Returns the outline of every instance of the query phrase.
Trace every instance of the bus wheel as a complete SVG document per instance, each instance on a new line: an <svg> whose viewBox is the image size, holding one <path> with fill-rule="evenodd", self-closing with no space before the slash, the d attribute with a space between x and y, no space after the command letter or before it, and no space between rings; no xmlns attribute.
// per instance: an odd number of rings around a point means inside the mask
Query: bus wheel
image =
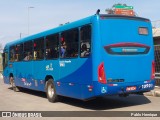
<svg viewBox="0 0 160 120"><path fill-rule="evenodd" d="M18 90L20 89L16 86L15 85L14 78L12 77L10 77L10 83L13 91L14 90L16 92L20 91Z"/></svg>
<svg viewBox="0 0 160 120"><path fill-rule="evenodd" d="M46 83L46 92L48 100L48 101L53 103L58 101L58 94L57 96L56 91L54 85L53 79L49 79Z"/></svg>

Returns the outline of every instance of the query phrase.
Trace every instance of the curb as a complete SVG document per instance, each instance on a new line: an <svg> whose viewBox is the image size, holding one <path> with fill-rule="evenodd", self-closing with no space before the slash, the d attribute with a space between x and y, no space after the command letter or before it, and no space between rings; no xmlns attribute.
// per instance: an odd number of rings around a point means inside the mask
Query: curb
<svg viewBox="0 0 160 120"><path fill-rule="evenodd" d="M160 91L155 91L154 96L156 97L160 97Z"/></svg>
<svg viewBox="0 0 160 120"><path fill-rule="evenodd" d="M155 86L155 89L150 91L151 92L147 92L143 94L146 96L151 96L156 97L160 97L160 87L159 86Z"/></svg>

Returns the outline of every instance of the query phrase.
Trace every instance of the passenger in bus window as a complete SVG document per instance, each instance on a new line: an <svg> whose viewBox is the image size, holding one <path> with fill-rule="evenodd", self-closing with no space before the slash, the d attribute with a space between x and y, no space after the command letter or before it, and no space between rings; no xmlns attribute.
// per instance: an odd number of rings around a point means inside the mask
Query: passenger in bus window
<svg viewBox="0 0 160 120"><path fill-rule="evenodd" d="M31 56L30 52L28 52L24 59L24 61L27 61L32 60L32 54Z"/></svg>
<svg viewBox="0 0 160 120"><path fill-rule="evenodd" d="M15 54L15 60L13 61L18 61L18 54Z"/></svg>
<svg viewBox="0 0 160 120"><path fill-rule="evenodd" d="M84 43L83 45L82 43L81 50L82 50L81 53L81 57L86 57L90 55L90 53L87 49L87 45Z"/></svg>
<svg viewBox="0 0 160 120"><path fill-rule="evenodd" d="M38 59L37 58L37 51L34 51L34 60Z"/></svg>
<svg viewBox="0 0 160 120"><path fill-rule="evenodd" d="M64 58L66 53L66 48L67 48L66 44L64 40L62 40L61 43L61 58Z"/></svg>
<svg viewBox="0 0 160 120"><path fill-rule="evenodd" d="M46 58L49 59L51 58L51 49L46 49Z"/></svg>

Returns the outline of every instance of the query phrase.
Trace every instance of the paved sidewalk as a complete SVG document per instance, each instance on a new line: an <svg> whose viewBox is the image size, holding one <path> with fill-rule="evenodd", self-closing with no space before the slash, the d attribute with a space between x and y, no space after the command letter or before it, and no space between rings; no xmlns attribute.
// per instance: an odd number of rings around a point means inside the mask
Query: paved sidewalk
<svg viewBox="0 0 160 120"><path fill-rule="evenodd" d="M155 86L154 90L152 90L149 92L144 93L144 95L149 96L160 97L160 86Z"/></svg>
<svg viewBox="0 0 160 120"><path fill-rule="evenodd" d="M3 79L3 76L1 72L0 73L0 79Z"/></svg>

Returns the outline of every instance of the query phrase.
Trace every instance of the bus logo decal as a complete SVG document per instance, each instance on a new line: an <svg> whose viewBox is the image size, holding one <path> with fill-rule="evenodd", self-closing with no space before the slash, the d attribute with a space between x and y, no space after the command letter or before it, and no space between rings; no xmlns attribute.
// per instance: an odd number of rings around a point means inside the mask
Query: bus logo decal
<svg viewBox="0 0 160 120"><path fill-rule="evenodd" d="M25 78L21 78L21 81L24 82L27 80Z"/></svg>
<svg viewBox="0 0 160 120"><path fill-rule="evenodd" d="M48 64L50 65L46 65L46 71L53 71L52 63Z"/></svg>

